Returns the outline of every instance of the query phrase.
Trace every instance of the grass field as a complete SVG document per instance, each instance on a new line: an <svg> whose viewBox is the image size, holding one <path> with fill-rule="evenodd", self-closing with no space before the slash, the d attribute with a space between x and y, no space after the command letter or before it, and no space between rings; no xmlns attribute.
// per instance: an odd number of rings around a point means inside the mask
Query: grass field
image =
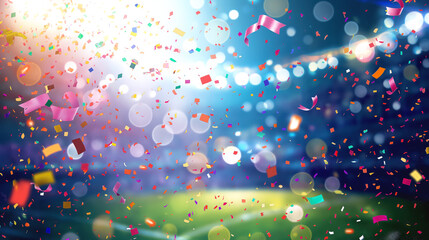
<svg viewBox="0 0 429 240"><path fill-rule="evenodd" d="M358 239L363 235L365 239L424 239L422 235L418 234L417 230L424 231L424 214L418 215L419 208L415 209L413 202L393 197L386 199L372 198L368 195L350 196L322 192L325 202L315 205L311 205L303 198L287 191L244 190L234 191L208 191L184 193L178 193L170 195L125 196L127 200L125 204L119 202L120 197L115 196L113 200L108 201L110 196L102 196L85 200L83 206L73 207L79 211L71 213L66 226L72 226L64 229L63 233L69 231L77 233L83 239L97 239L94 233L99 234L101 239L106 239L107 235L111 234L117 239L187 239L208 239L209 231L216 226L223 225L229 230L231 239L290 239L289 235L293 227L302 224L308 226L312 233L312 239ZM292 204L302 206L305 216L297 224L281 217L285 215L286 208ZM372 218L378 215L386 215L390 220L374 224ZM156 226L150 227L144 222L148 217L156 222ZM139 234L132 237L129 226L138 229ZM222 240L224 236L216 234L209 239ZM344 229L354 229L354 234L346 234ZM399 238L392 238L393 235L402 236ZM113 221L109 228L109 218ZM136 204L129 209L131 202Z"/></svg>

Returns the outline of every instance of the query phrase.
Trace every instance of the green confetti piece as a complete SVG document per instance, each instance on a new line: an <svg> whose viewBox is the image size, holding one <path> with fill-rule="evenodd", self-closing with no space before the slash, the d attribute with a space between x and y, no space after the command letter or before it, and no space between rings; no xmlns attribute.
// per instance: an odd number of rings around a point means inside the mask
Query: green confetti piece
<svg viewBox="0 0 429 240"><path fill-rule="evenodd" d="M174 88L176 89L180 89L182 87L179 85Z"/></svg>
<svg viewBox="0 0 429 240"><path fill-rule="evenodd" d="M153 25L150 23L148 23L148 26L151 27Z"/></svg>
<svg viewBox="0 0 429 240"><path fill-rule="evenodd" d="M83 34L80 33L78 36L79 39L82 39L83 38Z"/></svg>
<svg viewBox="0 0 429 240"><path fill-rule="evenodd" d="M50 100L48 100L45 105L49 107L51 106L53 102Z"/></svg>
<svg viewBox="0 0 429 240"><path fill-rule="evenodd" d="M122 73L120 74L118 74L118 78L122 78Z"/></svg>
<svg viewBox="0 0 429 240"><path fill-rule="evenodd" d="M199 48L194 49L198 52L200 52L202 50Z"/></svg>
<svg viewBox="0 0 429 240"><path fill-rule="evenodd" d="M173 62L175 62L177 61L172 58L169 59Z"/></svg>
<svg viewBox="0 0 429 240"><path fill-rule="evenodd" d="M353 147L353 145L348 146L349 149L352 149Z"/></svg>
<svg viewBox="0 0 429 240"><path fill-rule="evenodd" d="M24 62L20 59L18 59L17 62L19 63Z"/></svg>
<svg viewBox="0 0 429 240"><path fill-rule="evenodd" d="M103 41L100 42L95 44L95 45L97 48L101 48L103 44Z"/></svg>
<svg viewBox="0 0 429 240"><path fill-rule="evenodd" d="M367 133L369 131L367 129L363 131L363 133Z"/></svg>
<svg viewBox="0 0 429 240"><path fill-rule="evenodd" d="M226 78L228 78L229 74L226 74Z"/></svg>
<svg viewBox="0 0 429 240"><path fill-rule="evenodd" d="M47 49L51 50L55 47L53 46L51 46Z"/></svg>
<svg viewBox="0 0 429 240"><path fill-rule="evenodd" d="M27 53L31 56L32 56L32 52Z"/></svg>
<svg viewBox="0 0 429 240"><path fill-rule="evenodd" d="M11 18L12 18L16 17L16 13L15 12L11 14Z"/></svg>
<svg viewBox="0 0 429 240"><path fill-rule="evenodd" d="M126 61L127 61L125 57L121 59L125 62Z"/></svg>
<svg viewBox="0 0 429 240"><path fill-rule="evenodd" d="M260 132L256 135L259 137L263 138L265 134L266 133Z"/></svg>

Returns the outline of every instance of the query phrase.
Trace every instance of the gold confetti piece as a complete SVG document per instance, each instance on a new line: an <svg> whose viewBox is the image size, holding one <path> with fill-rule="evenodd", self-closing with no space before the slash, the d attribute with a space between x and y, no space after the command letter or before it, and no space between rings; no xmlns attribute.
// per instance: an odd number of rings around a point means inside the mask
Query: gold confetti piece
<svg viewBox="0 0 429 240"><path fill-rule="evenodd" d="M415 181L416 182L418 183L419 182L422 180L422 176L421 175L417 170L413 170L410 174L410 175Z"/></svg>
<svg viewBox="0 0 429 240"><path fill-rule="evenodd" d="M52 171L43 171L45 172L40 172L33 175L33 181L36 185L40 186L48 184L52 184L55 183L54 175L53 175Z"/></svg>
<svg viewBox="0 0 429 240"><path fill-rule="evenodd" d="M50 156L50 155L60 151L62 150L60 145L57 143L58 144L54 144L42 150L42 151L45 156L46 157Z"/></svg>
<svg viewBox="0 0 429 240"><path fill-rule="evenodd" d="M176 28L172 31L182 37L184 36L185 32L184 32L181 30L177 28Z"/></svg>

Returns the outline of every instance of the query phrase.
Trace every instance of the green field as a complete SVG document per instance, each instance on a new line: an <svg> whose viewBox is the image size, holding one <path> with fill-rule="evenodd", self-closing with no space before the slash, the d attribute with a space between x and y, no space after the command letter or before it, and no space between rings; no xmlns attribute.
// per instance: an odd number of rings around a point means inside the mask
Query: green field
<svg viewBox="0 0 429 240"><path fill-rule="evenodd" d="M85 200L83 205L73 206L77 211L70 214L71 220L63 223L69 227L61 232L71 231L76 233L83 239L97 239L94 233L100 234L101 240L114 236L115 239L132 239L131 232L127 228L131 225L139 230L139 234L134 236L137 239L174 239L174 233L177 239L208 239L208 233L214 227L221 225L225 226L230 232L230 239L290 239L291 228L301 224L308 226L311 230L313 239L358 239L363 235L365 239L388 239L393 234L400 234L401 239L423 239L423 235L418 234L417 230L425 231L424 216L422 206L415 208L413 202L399 199L395 197L370 199L370 195L349 196L323 192L325 202L315 205L311 205L303 198L285 190L270 191L264 190L237 190L235 191L208 191L132 197L126 196L127 200L125 204L119 202L120 197L114 196L114 200L108 201L110 195ZM287 219L282 219L287 207L292 204L302 206L305 215L299 223L291 222ZM372 218L377 215L387 215L390 220L374 224ZM145 222L145 218L152 218L156 223L156 227L149 227ZM221 234L209 238L220 240L226 238ZM355 230L353 234L344 233L347 228ZM131 202L136 203L132 208L127 209ZM112 227L108 227L110 218L113 222ZM321 193L311 193L310 198Z"/></svg>

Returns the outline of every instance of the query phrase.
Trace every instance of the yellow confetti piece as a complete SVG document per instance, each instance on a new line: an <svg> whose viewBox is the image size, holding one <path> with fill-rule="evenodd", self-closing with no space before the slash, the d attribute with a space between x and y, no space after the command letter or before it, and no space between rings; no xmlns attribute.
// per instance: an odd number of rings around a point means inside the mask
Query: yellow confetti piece
<svg viewBox="0 0 429 240"><path fill-rule="evenodd" d="M177 28L176 28L172 31L182 37L184 36L185 32L184 32L181 30Z"/></svg>
<svg viewBox="0 0 429 240"><path fill-rule="evenodd" d="M42 151L45 156L46 157L50 156L50 155L60 151L62 150L60 145L57 143L58 144L54 144L42 150Z"/></svg>
<svg viewBox="0 0 429 240"><path fill-rule="evenodd" d="M43 171L45 172L40 172L33 175L33 181L36 185L40 186L48 184L52 184L55 183L55 179L53 174L52 171Z"/></svg>
<svg viewBox="0 0 429 240"><path fill-rule="evenodd" d="M422 180L422 176L421 175L417 170L413 170L410 174L410 175L417 183L421 181Z"/></svg>

